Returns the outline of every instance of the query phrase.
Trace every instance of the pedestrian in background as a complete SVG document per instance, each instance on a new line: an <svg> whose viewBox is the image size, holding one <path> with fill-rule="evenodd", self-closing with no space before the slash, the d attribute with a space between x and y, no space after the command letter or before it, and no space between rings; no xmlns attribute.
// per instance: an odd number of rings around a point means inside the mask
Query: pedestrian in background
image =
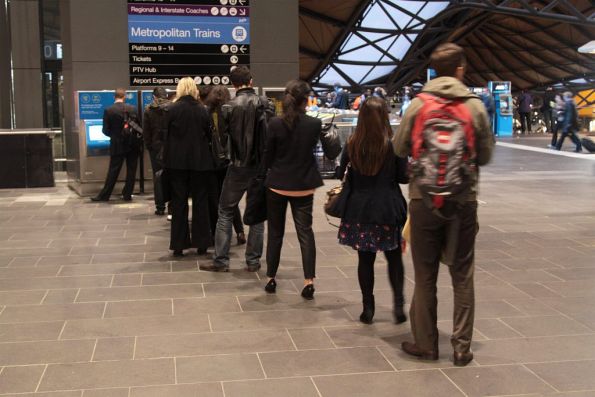
<svg viewBox="0 0 595 397"><path fill-rule="evenodd" d="M338 235L340 244L349 246L358 251L358 279L362 295L363 310L360 316L360 321L371 325L375 313L374 282L374 266L377 253L382 251L387 259L389 280L393 291L393 309L396 324L405 322L403 286L404 282L404 274L401 249L401 232L407 217L406 203L398 183L407 183L407 158L400 158L395 155L391 146L392 130L390 126L386 102L381 98L374 96L367 99L362 106L354 134L349 138L342 156L338 175L343 175L347 172L350 193L347 200L345 212L342 217Z"/></svg>
<svg viewBox="0 0 595 397"><path fill-rule="evenodd" d="M576 146L575 152L580 153L582 150L582 145L578 135L579 128L578 121L578 113L574 101L572 92L567 91L563 95L565 106L563 117L560 128L561 134L560 138L557 143L556 148L559 152L560 151L566 137L569 137Z"/></svg>
<svg viewBox="0 0 595 397"><path fill-rule="evenodd" d="M531 94L525 90L521 90L523 91L519 97L519 101L518 105L521 124L521 133L525 135L525 132L531 133L532 125L531 120L531 116L533 101Z"/></svg>
<svg viewBox="0 0 595 397"><path fill-rule="evenodd" d="M151 104L147 105L143 115L143 137L145 145L149 153L153 175L155 215L165 215L165 203L162 182L163 158L163 147L167 132L166 119L168 109L172 102L167 99L167 92L163 87L158 87L153 90L153 100Z"/></svg>

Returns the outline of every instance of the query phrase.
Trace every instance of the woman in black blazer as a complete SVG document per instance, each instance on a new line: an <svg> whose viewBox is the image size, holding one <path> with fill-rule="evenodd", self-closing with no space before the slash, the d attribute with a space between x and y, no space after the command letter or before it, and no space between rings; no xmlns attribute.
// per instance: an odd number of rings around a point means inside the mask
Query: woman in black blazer
<svg viewBox="0 0 595 397"><path fill-rule="evenodd" d="M198 254L204 254L213 241L210 229L207 195L207 188L212 182L214 166L214 160L210 149L211 131L211 124L209 115L205 107L198 102L198 90L192 78L187 77L180 80L177 89L176 101L169 107L167 118L167 137L164 153L164 162L170 186L172 215L170 249L174 251L174 256L183 256L183 250L192 247L197 248ZM190 234L188 219L188 195L192 196L192 229Z"/></svg>
<svg viewBox="0 0 595 397"><path fill-rule="evenodd" d="M394 298L394 314L396 324L407 321L403 310L404 300L403 293L404 275L401 248L401 232L406 219L406 202L398 183L407 183L407 160L396 157L392 149L390 141L392 134L385 100L373 96L366 100L361 108L355 133L349 138L341 159L340 176L347 170L350 192L339 230L339 242L358 251L358 277L363 299L363 311L360 317L360 322L371 324L375 310L375 304L373 292L374 282L374 264L377 252L384 252L388 263L388 272Z"/></svg>
<svg viewBox="0 0 595 397"><path fill-rule="evenodd" d="M291 206L292 214L301 249L304 274L304 288L301 294L305 299L313 299L316 258L316 248L312 225L313 200L315 189L323 185L322 179L318 170L313 152L322 132L321 120L305 115L305 109L310 89L306 81L294 80L287 84L283 101L283 116L270 120L265 153L265 165L268 171L265 183L267 189L267 222L268 234L266 258L268 282L265 289L269 294L277 291L275 278L278 269L285 228L285 220L287 205Z"/></svg>

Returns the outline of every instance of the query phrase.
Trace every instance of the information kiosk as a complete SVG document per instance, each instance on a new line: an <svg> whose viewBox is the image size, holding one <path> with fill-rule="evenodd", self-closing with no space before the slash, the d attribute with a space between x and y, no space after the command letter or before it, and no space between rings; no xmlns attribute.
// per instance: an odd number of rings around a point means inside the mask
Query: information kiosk
<svg viewBox="0 0 595 397"><path fill-rule="evenodd" d="M511 82L488 81L488 87L494 98L495 105L494 126L495 134L502 137L511 136L513 135L513 107L511 91Z"/></svg>

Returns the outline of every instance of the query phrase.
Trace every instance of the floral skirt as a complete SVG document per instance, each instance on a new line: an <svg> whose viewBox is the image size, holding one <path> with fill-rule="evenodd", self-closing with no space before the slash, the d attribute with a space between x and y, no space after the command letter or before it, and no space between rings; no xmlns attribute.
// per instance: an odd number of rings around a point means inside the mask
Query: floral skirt
<svg viewBox="0 0 595 397"><path fill-rule="evenodd" d="M400 247L401 231L397 225L383 225L369 224L353 223L342 221L339 228L338 236L340 244L349 246L358 251L375 252L381 251L382 252L395 250Z"/></svg>

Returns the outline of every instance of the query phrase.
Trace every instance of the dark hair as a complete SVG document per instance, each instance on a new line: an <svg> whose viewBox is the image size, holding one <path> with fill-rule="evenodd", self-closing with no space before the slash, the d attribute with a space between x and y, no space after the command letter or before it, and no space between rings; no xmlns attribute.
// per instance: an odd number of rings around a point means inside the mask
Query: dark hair
<svg viewBox="0 0 595 397"><path fill-rule="evenodd" d="M153 91L153 96L159 99L163 99L167 98L167 93L165 89L161 87L156 87Z"/></svg>
<svg viewBox="0 0 595 397"><path fill-rule="evenodd" d="M252 76L248 67L244 66L238 66L233 69L230 74L230 80L233 86L237 88L243 86L249 85L252 79Z"/></svg>
<svg viewBox="0 0 595 397"><path fill-rule="evenodd" d="M219 85L214 87L209 91L208 95L205 100L205 104L207 107L210 113L219 112L223 105L231 100L231 96L228 88L224 86Z"/></svg>
<svg viewBox="0 0 595 397"><path fill-rule="evenodd" d="M386 103L384 99L377 97L370 97L362 104L359 114L357 125L355 131L348 140L348 153L352 167L361 174L370 176L375 175L379 172L383 165L390 147L390 139L392 136L392 132L389 122L389 117Z"/></svg>
<svg viewBox="0 0 595 397"><path fill-rule="evenodd" d="M126 96L126 90L123 88L116 88L115 93L115 95L114 95L116 99L124 99Z"/></svg>
<svg viewBox="0 0 595 397"><path fill-rule="evenodd" d="M448 76L453 78L456 74L457 68L466 66L466 60L463 48L453 43L443 43L436 47L436 48L431 55L430 60L430 65L436 72L438 77Z"/></svg>
<svg viewBox="0 0 595 397"><path fill-rule="evenodd" d="M282 105L283 113L281 118L290 128L295 126L299 114L305 113L305 108L311 88L305 81L299 80L292 80L287 83L285 90L285 94L283 98Z"/></svg>
<svg viewBox="0 0 595 397"><path fill-rule="evenodd" d="M199 97L201 102L206 105L206 99L209 95L213 88L213 86L202 86L197 88L199 88Z"/></svg>

